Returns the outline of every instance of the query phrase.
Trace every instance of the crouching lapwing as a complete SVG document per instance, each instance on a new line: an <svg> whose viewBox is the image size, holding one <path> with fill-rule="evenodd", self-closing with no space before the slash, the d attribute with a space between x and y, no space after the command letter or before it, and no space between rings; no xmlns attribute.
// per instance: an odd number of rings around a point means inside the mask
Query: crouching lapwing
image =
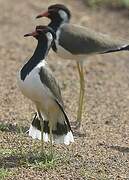
<svg viewBox="0 0 129 180"><path fill-rule="evenodd" d="M31 33L24 35L25 37L27 36L31 36L35 37L38 41L38 43L33 55L21 69L19 73L18 80L18 84L22 93L31 100L33 101L36 106L37 111L39 116L39 118L33 120L33 122L29 130L29 134L32 138L36 139L41 139L42 145L42 154L43 152L43 141L47 142L50 141L51 147L51 155L53 154L52 151L52 143L63 143L67 145L69 145L70 142L74 142L74 140L71 129L70 125L69 120L64 109L63 102L59 86L50 69L49 68L45 59L52 44L53 44L55 36L56 36L52 29L49 27L44 26L42 29L38 29Z"/></svg>
<svg viewBox="0 0 129 180"><path fill-rule="evenodd" d="M83 68L83 62L89 55L109 53L118 51L129 50L129 45L126 44L122 42L114 40L110 37L106 35L96 32L91 29L77 25L71 24L69 22L71 17L71 13L69 9L65 6L61 4L56 4L48 7L48 10L44 13L39 14L36 18L46 17L50 19L52 21L47 25L50 27L54 30L56 34L56 38L55 42L52 47L52 48L57 54L66 59L71 59L76 61L79 74L80 78L80 89L79 104L77 116L77 121L78 127L80 127L82 116L82 111L85 86Z"/></svg>

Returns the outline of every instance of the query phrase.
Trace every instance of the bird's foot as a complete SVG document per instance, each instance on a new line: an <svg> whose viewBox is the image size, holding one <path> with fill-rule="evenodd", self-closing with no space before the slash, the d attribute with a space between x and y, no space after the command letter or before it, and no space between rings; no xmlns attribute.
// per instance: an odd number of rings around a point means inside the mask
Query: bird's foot
<svg viewBox="0 0 129 180"><path fill-rule="evenodd" d="M77 131L81 132L83 129L82 125L80 121L77 121L72 123L72 128L76 131Z"/></svg>
<svg viewBox="0 0 129 180"><path fill-rule="evenodd" d="M80 129L81 125L81 122L77 120L75 123L75 129Z"/></svg>

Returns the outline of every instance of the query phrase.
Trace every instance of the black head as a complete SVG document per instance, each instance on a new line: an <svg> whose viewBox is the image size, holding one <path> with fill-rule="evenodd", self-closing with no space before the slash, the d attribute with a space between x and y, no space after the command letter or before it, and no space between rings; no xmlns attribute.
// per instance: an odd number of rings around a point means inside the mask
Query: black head
<svg viewBox="0 0 129 180"><path fill-rule="evenodd" d="M47 17L53 21L60 21L66 23L64 22L69 22L70 18L71 18L71 14L68 8L62 4L55 4L53 5L52 5L48 7L48 11L37 16L36 18Z"/></svg>
<svg viewBox="0 0 129 180"><path fill-rule="evenodd" d="M48 32L52 34L53 38L53 40L56 39L56 34L51 27L42 25L38 25L37 27L36 25L36 31L40 33L41 32L43 31L44 33L48 33Z"/></svg>
<svg viewBox="0 0 129 180"><path fill-rule="evenodd" d="M53 43L54 39L56 38L56 34L55 33L50 27L46 26L43 26L39 25L41 26L36 26L36 28L34 32L30 33L24 35L24 37L31 36L35 37L38 41L39 40L50 42L50 44Z"/></svg>

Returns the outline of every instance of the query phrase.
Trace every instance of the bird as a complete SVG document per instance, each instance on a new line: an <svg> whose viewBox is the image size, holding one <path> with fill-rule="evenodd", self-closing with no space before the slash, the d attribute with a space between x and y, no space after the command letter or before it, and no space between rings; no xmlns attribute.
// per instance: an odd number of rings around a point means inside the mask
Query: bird
<svg viewBox="0 0 129 180"><path fill-rule="evenodd" d="M52 46L53 51L56 53L61 57L65 59L69 59L76 62L79 75L80 79L80 86L79 103L78 107L77 116L76 127L80 128L82 120L83 105L85 89L84 67L84 62L88 57L92 55L99 54L111 53L119 51L129 50L129 44L117 39L115 39L108 35L100 32L96 32L96 31L91 29L91 28L86 27L75 24L71 24L70 21L71 17L71 13L70 11L65 5L61 4L54 4L49 6L47 11L42 13L35 17L37 18L46 17L50 19L50 23L47 25L50 27L54 30L56 34L56 38Z"/></svg>
<svg viewBox="0 0 129 180"><path fill-rule="evenodd" d="M32 56L23 66L20 70L18 74L18 84L20 89L24 96L28 98L35 104L37 112L39 117L34 119L31 125L29 130L29 134L33 139L37 139L41 140L41 155L45 154L44 149L44 142L50 142L50 149L51 157L53 157L53 143L63 143L67 145L75 141L74 140L71 128L68 117L64 109L64 106L59 85L47 63L46 58L56 36L52 29L47 26L43 26L42 29L35 29L35 31L31 33L25 34L24 37L32 36L38 41L37 46Z"/></svg>

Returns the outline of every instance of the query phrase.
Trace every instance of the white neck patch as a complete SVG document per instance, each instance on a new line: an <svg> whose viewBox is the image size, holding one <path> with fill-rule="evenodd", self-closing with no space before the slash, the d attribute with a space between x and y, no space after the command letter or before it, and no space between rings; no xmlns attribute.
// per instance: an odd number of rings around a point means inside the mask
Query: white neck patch
<svg viewBox="0 0 129 180"><path fill-rule="evenodd" d="M46 53L46 55L47 55L50 47L53 40L53 37L51 33L49 31L48 33L47 31L46 36L48 40L47 46L48 50Z"/></svg>
<svg viewBox="0 0 129 180"><path fill-rule="evenodd" d="M49 32L47 32L46 35L48 40L51 41L53 40L53 37L51 33Z"/></svg>
<svg viewBox="0 0 129 180"><path fill-rule="evenodd" d="M68 21L68 16L66 12L62 10L59 10L58 12L60 16L64 21L64 22Z"/></svg>

